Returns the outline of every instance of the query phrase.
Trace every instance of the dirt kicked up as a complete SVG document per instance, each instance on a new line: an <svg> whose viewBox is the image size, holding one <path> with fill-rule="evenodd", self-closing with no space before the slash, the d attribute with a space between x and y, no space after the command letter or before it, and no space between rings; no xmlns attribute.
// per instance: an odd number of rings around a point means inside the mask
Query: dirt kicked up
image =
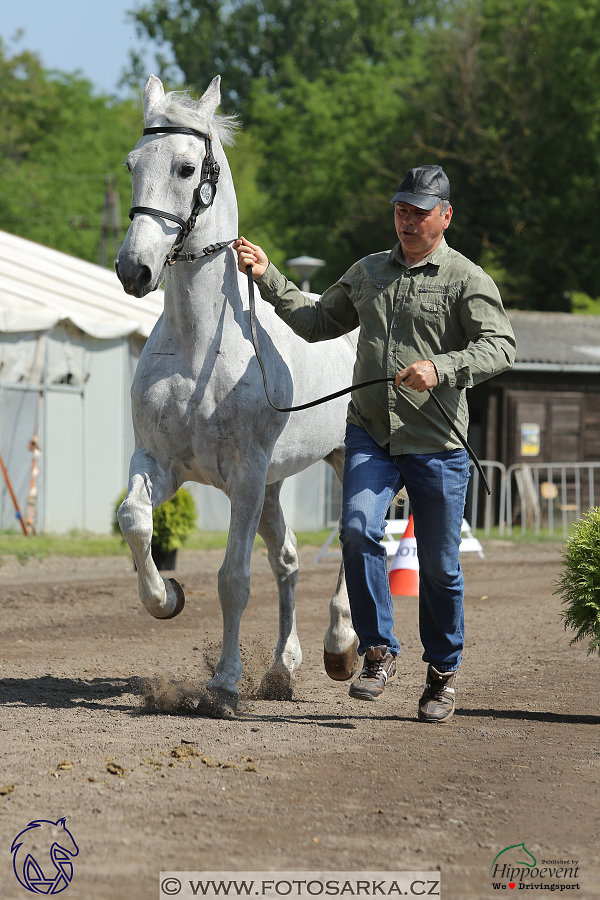
<svg viewBox="0 0 600 900"><path fill-rule="evenodd" d="M330 558L314 564L316 549L303 548L297 597L298 629L305 659L289 699L258 700L257 687L270 664L277 631L276 591L263 550L254 552L251 599L242 623L244 673L238 719L224 721L192 713L220 653L221 621L216 585L222 551L180 553L177 576L186 588L185 612L168 623L152 619L140 606L132 563L125 558L5 562L0 571L2 626L0 685L0 898L10 900L31 896L13 872L13 841L33 820L62 820L80 851L72 860L73 877L62 895L67 900L148 900L159 897L159 871L367 872L439 871L443 900L465 900L546 890L585 900L600 897L600 660L586 657L585 646L569 646L553 584L560 571L560 546L484 543L486 558L465 553L467 643L457 685L457 713L448 726L419 725L415 712L425 676L417 630L417 600L396 599L396 632L402 645L398 674L379 703L351 701L346 685L329 681L322 666L322 644L338 563ZM42 867L43 843L33 841L32 855Z"/></svg>

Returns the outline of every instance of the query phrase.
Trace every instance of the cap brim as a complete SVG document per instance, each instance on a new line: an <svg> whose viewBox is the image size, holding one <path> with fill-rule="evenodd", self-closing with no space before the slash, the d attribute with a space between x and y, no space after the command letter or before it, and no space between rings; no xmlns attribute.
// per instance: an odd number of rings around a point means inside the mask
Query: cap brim
<svg viewBox="0 0 600 900"><path fill-rule="evenodd" d="M427 194L418 194L407 192L402 192L398 191L394 196L390 202L392 203L403 202L410 204L424 210L433 210L440 202L442 198Z"/></svg>

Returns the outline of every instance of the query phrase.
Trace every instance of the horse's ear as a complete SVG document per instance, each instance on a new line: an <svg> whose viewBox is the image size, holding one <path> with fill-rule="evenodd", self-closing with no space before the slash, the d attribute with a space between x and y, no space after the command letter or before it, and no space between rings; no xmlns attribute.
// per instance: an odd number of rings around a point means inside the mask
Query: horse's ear
<svg viewBox="0 0 600 900"><path fill-rule="evenodd" d="M212 118L221 102L220 85L220 77L218 74L211 82L203 95L197 103L197 109L202 115L208 119Z"/></svg>
<svg viewBox="0 0 600 900"><path fill-rule="evenodd" d="M165 94L163 85L160 79L151 73L144 89L143 96L144 119L146 123L150 120L155 109L164 97Z"/></svg>

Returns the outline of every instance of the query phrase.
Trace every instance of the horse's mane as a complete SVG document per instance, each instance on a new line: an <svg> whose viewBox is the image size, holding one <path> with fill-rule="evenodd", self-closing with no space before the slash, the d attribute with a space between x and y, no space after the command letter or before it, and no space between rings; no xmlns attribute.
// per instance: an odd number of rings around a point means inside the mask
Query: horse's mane
<svg viewBox="0 0 600 900"><path fill-rule="evenodd" d="M187 91L172 91L165 94L152 110L151 121L145 122L148 127L158 124L166 124L158 120L165 118L170 124L181 125L203 131L209 131L218 137L223 144L235 144L235 134L239 127L237 116L233 115L218 115L208 118L199 111L197 103Z"/></svg>

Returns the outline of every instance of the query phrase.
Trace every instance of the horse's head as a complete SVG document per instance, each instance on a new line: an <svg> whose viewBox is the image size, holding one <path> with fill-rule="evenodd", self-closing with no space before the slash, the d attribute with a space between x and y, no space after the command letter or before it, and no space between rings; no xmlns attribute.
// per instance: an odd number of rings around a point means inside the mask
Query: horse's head
<svg viewBox="0 0 600 900"><path fill-rule="evenodd" d="M190 227L192 213L196 230L186 243L186 251L206 235L206 225L216 217L212 205L211 191L215 188L224 159L220 159L216 169L210 167L211 153L216 150L215 156L222 156L220 140L228 140L233 130L233 118L214 115L220 102L220 79L217 75L199 101L194 101L186 94L175 92L165 94L162 82L151 74L143 93L145 133L127 159L126 164L132 176L132 222L115 263L117 274L127 292L140 298L157 288L161 283L166 257L184 227Z"/></svg>

